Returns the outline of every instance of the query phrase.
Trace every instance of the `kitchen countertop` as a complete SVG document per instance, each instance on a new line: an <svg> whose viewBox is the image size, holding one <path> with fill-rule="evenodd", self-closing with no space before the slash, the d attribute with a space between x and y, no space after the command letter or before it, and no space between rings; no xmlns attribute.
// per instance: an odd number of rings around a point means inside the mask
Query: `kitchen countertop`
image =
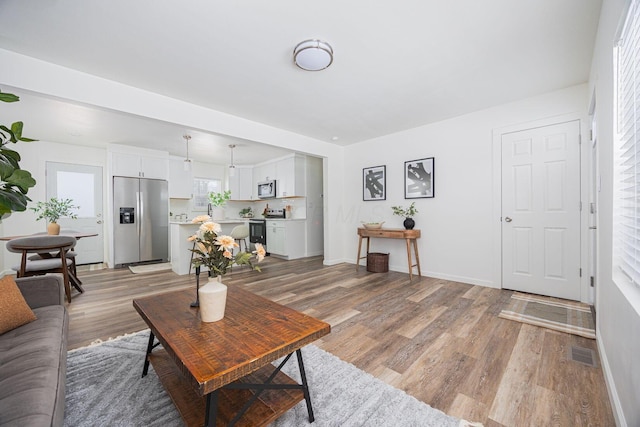
<svg viewBox="0 0 640 427"><path fill-rule="evenodd" d="M249 221L249 219L240 218L238 219L233 219L215 220L211 220L214 222L223 224L226 223L243 223ZM182 225L198 225L191 222L193 221L189 220L187 221L172 221L168 222L171 224Z"/></svg>
<svg viewBox="0 0 640 427"><path fill-rule="evenodd" d="M259 218L244 218L232 219L230 218L222 220L211 220L214 222L222 224L229 223L242 223L257 219L261 220L272 221L303 221L307 218L265 218L261 217ZM186 221L170 221L170 224L183 225L196 225L191 222L191 220Z"/></svg>

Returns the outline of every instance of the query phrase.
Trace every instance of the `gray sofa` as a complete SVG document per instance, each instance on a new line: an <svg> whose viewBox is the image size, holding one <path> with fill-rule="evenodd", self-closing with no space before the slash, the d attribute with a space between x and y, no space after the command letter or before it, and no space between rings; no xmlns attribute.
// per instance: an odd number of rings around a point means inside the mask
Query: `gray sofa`
<svg viewBox="0 0 640 427"><path fill-rule="evenodd" d="M48 275L15 279L25 299L37 317L36 320L0 335L0 426L62 426L64 417L67 344L68 326L69 318L64 303L64 285L61 278L56 275Z"/></svg>

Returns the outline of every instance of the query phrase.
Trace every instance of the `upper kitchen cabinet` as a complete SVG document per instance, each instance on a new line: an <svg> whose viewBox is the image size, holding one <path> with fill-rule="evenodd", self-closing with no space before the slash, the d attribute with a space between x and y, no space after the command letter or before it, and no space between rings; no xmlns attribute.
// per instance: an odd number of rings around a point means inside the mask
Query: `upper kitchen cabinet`
<svg viewBox="0 0 640 427"><path fill-rule="evenodd" d="M275 163L276 171L276 183L277 197L306 196L305 158L296 154L292 156L279 160Z"/></svg>
<svg viewBox="0 0 640 427"><path fill-rule="evenodd" d="M254 189L253 170L250 166L236 166L234 176L229 176L229 189L231 192L231 200L253 200Z"/></svg>
<svg viewBox="0 0 640 427"><path fill-rule="evenodd" d="M168 186L169 198L180 199L191 199L193 191L193 182L192 167L185 171L183 158L170 158L169 163L169 173Z"/></svg>
<svg viewBox="0 0 640 427"><path fill-rule="evenodd" d="M284 158L255 166L253 170L253 188L257 188L257 183L275 179L276 181L276 197L283 198L283 197L306 196L305 156L293 154Z"/></svg>
<svg viewBox="0 0 640 427"><path fill-rule="evenodd" d="M168 180L169 161L168 154L164 152L153 150L134 149L132 152L130 147L126 147L127 151L117 151L110 146L109 149L111 157L111 167L112 175L119 176L135 177Z"/></svg>
<svg viewBox="0 0 640 427"><path fill-rule="evenodd" d="M271 180L276 179L276 163L274 162L262 163L264 164L256 165L253 169L253 177L254 187L257 187L257 183Z"/></svg>

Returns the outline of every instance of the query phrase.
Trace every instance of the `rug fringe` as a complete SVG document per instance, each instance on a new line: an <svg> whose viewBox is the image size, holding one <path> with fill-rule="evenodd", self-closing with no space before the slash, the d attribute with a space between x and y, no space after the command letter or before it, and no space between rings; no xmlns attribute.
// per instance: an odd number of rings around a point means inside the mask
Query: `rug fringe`
<svg viewBox="0 0 640 427"><path fill-rule="evenodd" d="M118 340L126 337L131 336L145 332L149 332L148 328L136 332L128 333L123 334L115 337L109 337L106 341L98 338L87 345L69 350L68 353L71 353L80 350L97 346L107 342Z"/></svg>

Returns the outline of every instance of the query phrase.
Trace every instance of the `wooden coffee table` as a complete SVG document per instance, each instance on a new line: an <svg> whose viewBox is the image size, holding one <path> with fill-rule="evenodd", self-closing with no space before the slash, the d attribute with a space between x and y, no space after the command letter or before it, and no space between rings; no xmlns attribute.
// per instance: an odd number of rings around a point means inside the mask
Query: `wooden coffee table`
<svg viewBox="0 0 640 427"><path fill-rule="evenodd" d="M221 321L209 323L200 322L199 309L189 307L195 297L193 289L134 299L133 305L151 330L143 371L145 377L150 362L187 425L207 426L222 425L255 426L267 425L305 398L310 422L314 417L300 348L329 333L330 325L314 318L234 286L229 286L225 316ZM295 352L301 374L300 385L279 370ZM270 363L282 357L287 357L277 368ZM164 349L155 349L160 343Z"/></svg>

